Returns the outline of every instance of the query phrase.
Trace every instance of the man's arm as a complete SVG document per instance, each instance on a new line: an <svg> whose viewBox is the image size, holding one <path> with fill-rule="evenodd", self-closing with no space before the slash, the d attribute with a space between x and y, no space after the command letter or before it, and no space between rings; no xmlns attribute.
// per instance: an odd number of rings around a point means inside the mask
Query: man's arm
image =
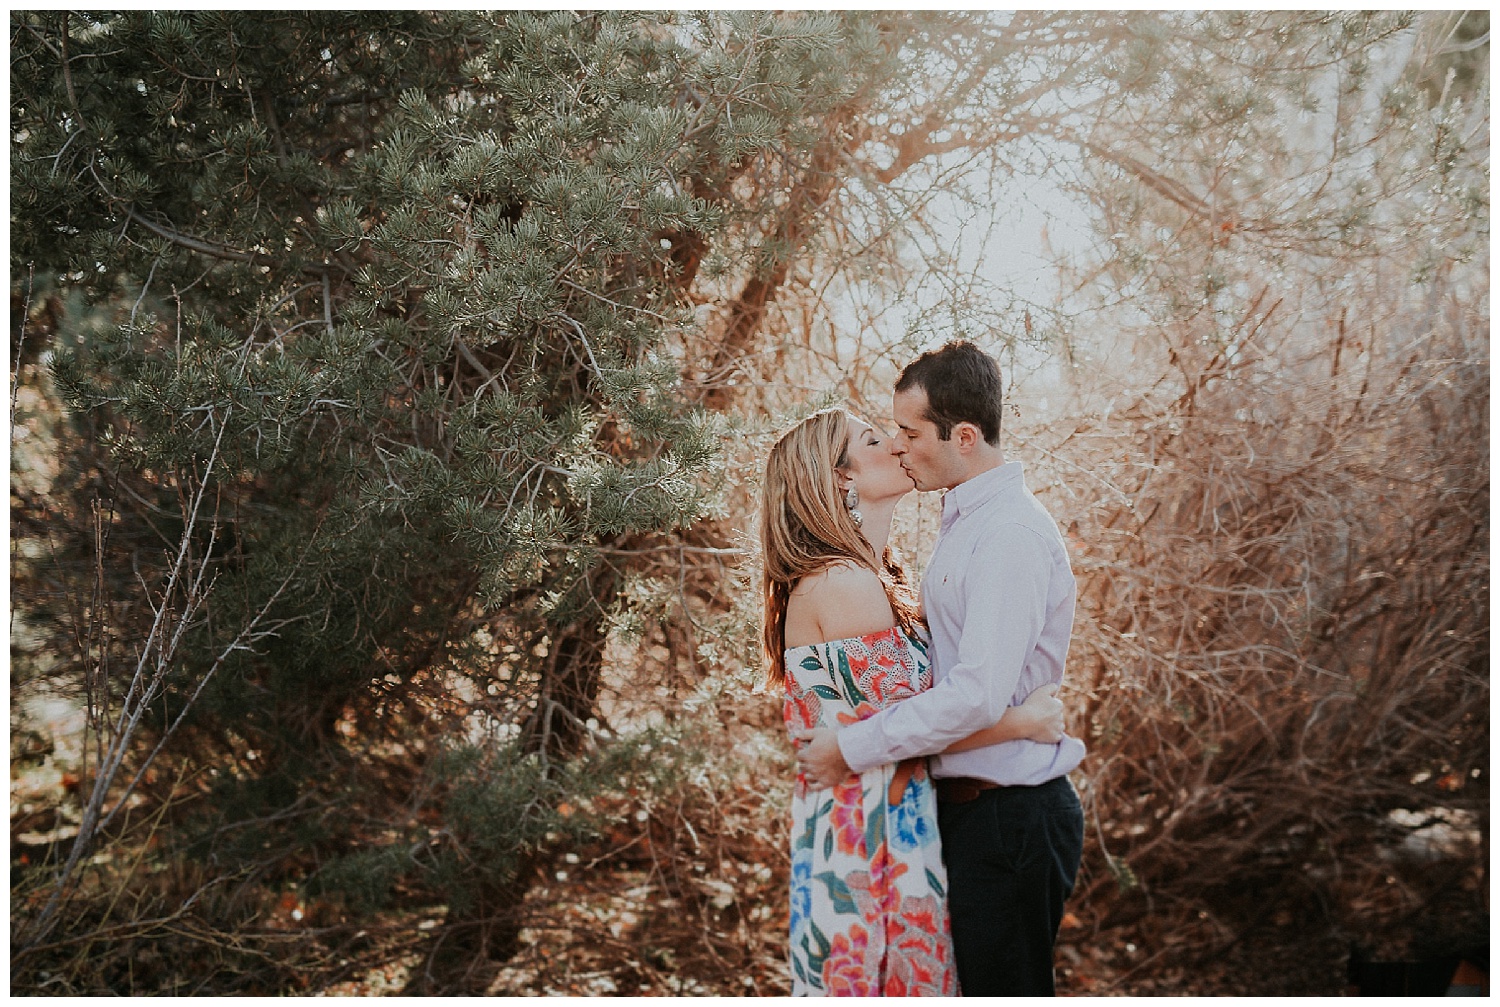
<svg viewBox="0 0 1500 1007"><path fill-rule="evenodd" d="M1058 685L1049 683L1032 691L1023 703L1008 708L998 723L950 744L943 752L960 752L1013 740L1028 739L1054 745L1064 734L1063 704L1056 697ZM835 786L849 776L851 771L838 746L837 731L831 728L820 728L813 730L794 730L791 737L798 746L797 758L800 769L812 786L824 788Z"/></svg>
<svg viewBox="0 0 1500 1007"><path fill-rule="evenodd" d="M836 742L851 771L862 772L874 766L943 751L951 744L999 722L1014 696L1025 661L1037 643L1045 621L1052 562L1046 543L1033 530L1011 523L979 544L966 562L963 573L963 611L957 658L934 687L838 732Z"/></svg>
<svg viewBox="0 0 1500 1007"><path fill-rule="evenodd" d="M1048 683L1033 690L1022 703L1008 708L999 722L951 744L943 750L944 754L961 752L1015 740L1032 740L1047 744L1057 744L1065 734L1064 709L1062 702L1056 696L1059 686L1055 683Z"/></svg>

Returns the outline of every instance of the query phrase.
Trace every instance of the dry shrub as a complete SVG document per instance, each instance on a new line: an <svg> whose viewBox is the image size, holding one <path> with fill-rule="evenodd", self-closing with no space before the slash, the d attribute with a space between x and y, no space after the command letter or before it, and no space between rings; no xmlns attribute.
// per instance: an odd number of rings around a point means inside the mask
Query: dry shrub
<svg viewBox="0 0 1500 1007"><path fill-rule="evenodd" d="M1179 376L1124 410L1086 425L1062 451L1088 475L1068 477L1077 498L1066 508L1081 591L1071 668L1079 720L1091 751L1084 770L1092 849L1078 904L1102 920L1178 905L1198 916L1240 914L1237 922L1203 936L1222 947L1280 897L1320 909L1353 938L1456 894L1461 912L1479 908L1488 810L1488 375L1485 319L1461 289L1434 280L1423 305L1380 314L1378 285L1316 325L1268 295L1253 299L1240 327L1216 340L1190 322L1161 333Z"/></svg>
<svg viewBox="0 0 1500 1007"><path fill-rule="evenodd" d="M521 948L500 972L490 994L601 995L785 995L790 987L785 965L789 860L787 826L791 774L790 755L778 731L763 727L769 699L711 683L698 697L698 712L680 720L676 729L660 736L651 768L622 777L618 788L591 801L586 812L608 823L594 840L577 845L537 872L525 904Z"/></svg>

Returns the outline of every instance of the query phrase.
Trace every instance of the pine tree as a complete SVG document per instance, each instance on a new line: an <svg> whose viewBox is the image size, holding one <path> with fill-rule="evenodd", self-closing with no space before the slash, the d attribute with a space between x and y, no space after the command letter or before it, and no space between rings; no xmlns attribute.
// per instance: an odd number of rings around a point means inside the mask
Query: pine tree
<svg viewBox="0 0 1500 1007"><path fill-rule="evenodd" d="M375 894L414 874L453 907L435 976L507 954L528 860L556 832L556 806L594 717L608 620L624 601L628 555L689 528L713 510L726 377L838 177L838 153L891 67L901 41L867 15L660 17L615 13L259 13L252 12L14 13L12 265L88 295L115 318L97 331L63 325L53 345L53 376L80 426L79 467L116 474L108 546L130 543L159 617L115 630L117 676L132 632L160 667L158 704L173 732L172 757L234 762L210 796L209 831L281 818L316 791L330 806L370 804L388 767L346 734L426 747L442 842L408 822L372 849L365 831L324 814L285 847L289 872L310 847L324 866L309 883L331 889L355 877ZM709 361L683 359L681 335L695 326L691 290L707 252L732 260L763 238L732 333ZM483 695L483 712L520 730L505 748L423 737L429 717L461 718L476 702L451 694L460 673ZM129 689L100 663L96 742ZM414 843L432 852L416 865L403 853Z"/></svg>

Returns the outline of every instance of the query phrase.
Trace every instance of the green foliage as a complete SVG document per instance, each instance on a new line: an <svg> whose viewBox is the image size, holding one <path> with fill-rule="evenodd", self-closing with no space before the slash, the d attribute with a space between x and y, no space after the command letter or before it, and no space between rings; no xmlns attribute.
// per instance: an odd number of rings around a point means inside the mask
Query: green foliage
<svg viewBox="0 0 1500 1007"><path fill-rule="evenodd" d="M602 742L568 764L556 765L518 745L488 746L454 743L438 751L427 765L421 790L428 800L408 809L416 822L442 822L441 828L418 824L376 844L359 847L352 838L327 832L307 843L350 852L337 854L319 865L303 886L311 896L339 898L350 910L366 913L393 905L398 888L445 892L455 913L468 914L483 893L506 888L545 850L572 847L598 839L615 824L612 810L635 795L665 794L684 788L702 768L708 753L699 745L683 743L682 730L702 732L701 725L674 726L666 730L650 729Z"/></svg>
<svg viewBox="0 0 1500 1007"><path fill-rule="evenodd" d="M681 342L697 325L692 285L705 252L736 259L788 210L780 182L735 184L753 169L771 179L806 169L835 109L880 89L892 54L870 15L168 11L12 13L12 264L81 291L108 323L69 331L50 345L51 374L76 424L72 463L81 471L117 471L118 542L149 543L112 571L122 597L160 581L188 523L176 513L201 488L208 508L183 554L212 592L206 615L186 625L163 708L190 712L167 758L234 759L238 768L206 796L214 850L253 860L265 830L333 770L335 806L366 806L366 827L381 836L374 784L349 736L401 737L465 723L455 692L482 689L485 732L520 729L511 748L445 749L426 786L450 796L436 813L451 837L414 876L461 914L476 861L487 885L505 885L527 856L567 831L555 812L596 705L605 635L629 577L611 557L680 536L722 509L721 420L701 404ZM319 881L365 909L381 904L406 868L387 841L321 828L303 838L327 860ZM230 644L252 622L269 628L252 648ZM86 514L100 482L89 482L72 505ZM488 625L501 639L476 647L476 628Z"/></svg>
<svg viewBox="0 0 1500 1007"><path fill-rule="evenodd" d="M229 632L272 595L289 563L296 571L274 614L288 621L266 662L242 672L264 685L295 668L292 703L256 704L235 716L262 731L298 730L308 691L347 702L375 652L427 651L433 633L474 594L496 610L535 610L559 624L602 615L585 584L599 541L685 528L712 509L717 425L687 400L663 339L691 322L675 250L688 237L711 241L728 220L720 178L734 160L790 142L851 87L841 17L693 19L688 31L628 14L142 13L13 15L17 211L11 261L58 271L99 297L136 298L128 318L101 338L55 348L54 372L72 410L106 416L111 451L134 467L189 481L221 443L220 492L234 502L236 551L219 572L220 626ZM700 52L684 44L692 32L716 45ZM232 684L219 684L217 704L234 704ZM65 74L54 57L65 46L73 57ZM765 95L738 93L756 79ZM703 96L690 115L682 99Z"/></svg>

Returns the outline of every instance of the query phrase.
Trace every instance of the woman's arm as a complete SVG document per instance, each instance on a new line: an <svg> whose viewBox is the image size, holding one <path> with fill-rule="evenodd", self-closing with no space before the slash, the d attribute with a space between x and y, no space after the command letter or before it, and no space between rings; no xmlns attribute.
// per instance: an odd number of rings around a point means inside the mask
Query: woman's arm
<svg viewBox="0 0 1500 1007"><path fill-rule="evenodd" d="M944 753L955 753L1013 740L1027 739L1050 744L1058 742L1064 734L1063 705L1056 697L1057 684L1043 685L1030 693L1022 704L1008 708L999 722L951 744L945 749Z"/></svg>

